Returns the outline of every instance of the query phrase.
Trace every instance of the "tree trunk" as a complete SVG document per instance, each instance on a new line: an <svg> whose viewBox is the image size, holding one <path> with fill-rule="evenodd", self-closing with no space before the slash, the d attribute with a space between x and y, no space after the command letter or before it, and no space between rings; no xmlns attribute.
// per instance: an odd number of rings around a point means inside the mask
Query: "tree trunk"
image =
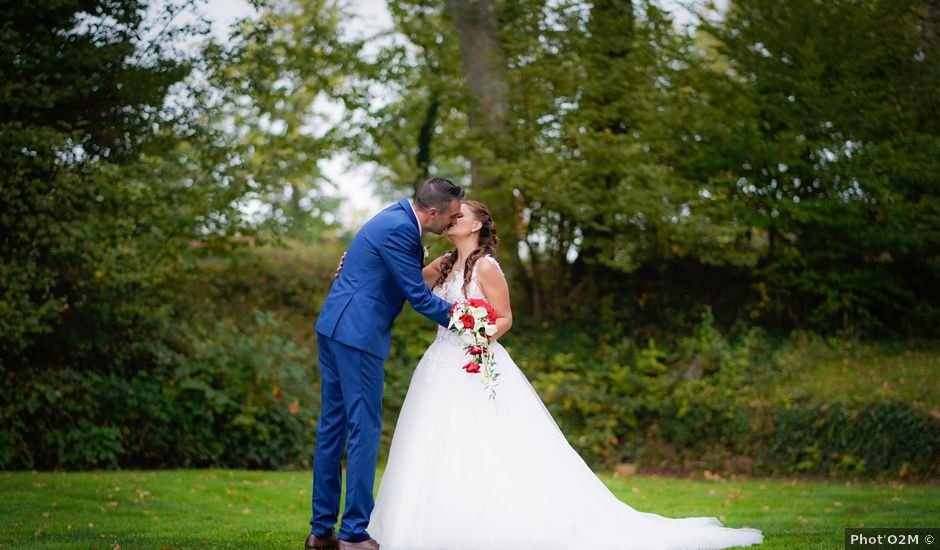
<svg viewBox="0 0 940 550"><path fill-rule="evenodd" d="M471 92L479 104L479 109L471 114L471 125L485 131L495 137L505 134L506 128L506 117L509 110L508 87L505 78L505 61L502 46L498 34L499 29L493 0L448 0L448 7L458 34L461 53L461 62L466 82Z"/></svg>
<svg viewBox="0 0 940 550"><path fill-rule="evenodd" d="M501 259L507 271L514 272L518 266L518 220L511 186L501 184L500 179L486 163L486 158L505 159L509 151L509 138L506 120L509 110L509 90L505 75L505 56L499 34L499 27L494 0L448 0L447 5L459 38L462 67L465 81L477 104L468 112L470 129L474 139L473 149L470 154L472 183L475 197L487 203L499 228Z"/></svg>

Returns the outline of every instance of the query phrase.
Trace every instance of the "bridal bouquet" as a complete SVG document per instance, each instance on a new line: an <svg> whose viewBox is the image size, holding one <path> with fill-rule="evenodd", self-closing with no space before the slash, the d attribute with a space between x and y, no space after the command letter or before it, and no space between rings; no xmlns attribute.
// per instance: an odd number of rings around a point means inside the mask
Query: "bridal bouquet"
<svg viewBox="0 0 940 550"><path fill-rule="evenodd" d="M497 331L496 322L497 316L495 310L483 299L471 299L455 302L452 307L450 321L448 328L457 335L471 357L471 361L461 367L469 374L481 374L481 380L485 390L489 391L491 399L495 398L495 388L499 374L494 368L493 355L489 346L491 338Z"/></svg>

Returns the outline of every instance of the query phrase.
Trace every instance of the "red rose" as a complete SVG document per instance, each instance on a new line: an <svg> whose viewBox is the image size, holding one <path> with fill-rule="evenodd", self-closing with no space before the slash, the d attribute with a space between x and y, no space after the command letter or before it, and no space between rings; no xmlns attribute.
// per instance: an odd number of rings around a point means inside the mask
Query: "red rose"
<svg viewBox="0 0 940 550"><path fill-rule="evenodd" d="M480 372L480 366L474 362L470 362L465 365L464 365L463 369L468 373L472 373L471 374Z"/></svg>
<svg viewBox="0 0 940 550"><path fill-rule="evenodd" d="M469 299L468 301L472 307L482 307L486 309L488 316L489 324L495 324L497 317L497 315L494 309L485 300L481 299Z"/></svg>
<svg viewBox="0 0 940 550"><path fill-rule="evenodd" d="M468 313L461 316L460 319L465 329L472 329L475 324L475 318L470 314Z"/></svg>
<svg viewBox="0 0 940 550"><path fill-rule="evenodd" d="M452 305L451 310L451 314L452 316L454 312L457 308L459 304L459 302L454 302Z"/></svg>
<svg viewBox="0 0 940 550"><path fill-rule="evenodd" d="M472 345L474 346L470 346L469 351L470 355L479 355L483 354L484 350L482 346Z"/></svg>

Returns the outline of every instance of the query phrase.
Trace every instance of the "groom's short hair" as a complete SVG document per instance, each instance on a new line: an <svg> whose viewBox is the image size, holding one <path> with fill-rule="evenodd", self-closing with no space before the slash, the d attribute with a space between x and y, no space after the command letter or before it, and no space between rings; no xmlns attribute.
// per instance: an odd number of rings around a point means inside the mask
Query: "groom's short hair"
<svg viewBox="0 0 940 550"><path fill-rule="evenodd" d="M418 187L415 197L416 207L423 211L426 211L431 208L437 208L439 212L446 210L449 206L452 200L462 200L464 196L464 191L447 178L437 177L427 180Z"/></svg>

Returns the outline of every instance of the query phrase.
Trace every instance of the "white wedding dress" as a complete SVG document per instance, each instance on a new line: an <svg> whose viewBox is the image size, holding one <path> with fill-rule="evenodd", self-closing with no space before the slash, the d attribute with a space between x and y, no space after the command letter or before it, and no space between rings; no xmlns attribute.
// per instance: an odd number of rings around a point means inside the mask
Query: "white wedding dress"
<svg viewBox="0 0 940 550"><path fill-rule="evenodd" d="M469 358L454 334L439 326L437 337L416 367L399 419L368 531L384 550L539 550L716 549L759 544L764 539L760 530L725 528L717 518L701 517L674 519L636 510L618 500L588 467L567 440L529 382L500 343L494 343L495 367L500 374L494 401L483 389L478 375L460 369ZM454 270L451 281L433 290L435 294L451 302L462 298L463 272ZM477 284L474 270L467 297L485 298Z"/></svg>

